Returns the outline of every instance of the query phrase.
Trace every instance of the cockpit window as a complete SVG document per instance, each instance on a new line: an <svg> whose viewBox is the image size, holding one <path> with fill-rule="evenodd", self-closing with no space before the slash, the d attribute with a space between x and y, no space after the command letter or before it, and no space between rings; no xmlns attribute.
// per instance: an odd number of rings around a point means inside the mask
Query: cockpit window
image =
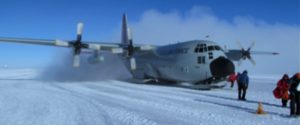
<svg viewBox="0 0 300 125"><path fill-rule="evenodd" d="M194 53L200 53L208 51L207 50L206 44L197 44L197 45L194 51L196 52Z"/></svg>
<svg viewBox="0 0 300 125"><path fill-rule="evenodd" d="M208 46L205 44L197 44L197 45L194 51L196 53L200 53L210 51L217 51L222 50L220 46L216 45Z"/></svg>
<svg viewBox="0 0 300 125"><path fill-rule="evenodd" d="M201 53L205 50L203 48L199 48L199 52Z"/></svg>
<svg viewBox="0 0 300 125"><path fill-rule="evenodd" d="M199 48L195 48L195 53L198 53L199 52Z"/></svg>
<svg viewBox="0 0 300 125"><path fill-rule="evenodd" d="M215 50L220 50L222 49L218 46L214 46L215 48Z"/></svg>
<svg viewBox="0 0 300 125"><path fill-rule="evenodd" d="M208 46L208 51L213 51L214 50L214 46Z"/></svg>

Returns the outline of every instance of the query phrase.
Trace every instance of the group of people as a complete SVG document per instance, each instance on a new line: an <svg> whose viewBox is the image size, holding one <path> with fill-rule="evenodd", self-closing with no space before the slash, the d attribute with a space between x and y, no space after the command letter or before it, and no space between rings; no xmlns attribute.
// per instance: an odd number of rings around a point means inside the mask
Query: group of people
<svg viewBox="0 0 300 125"><path fill-rule="evenodd" d="M229 82L231 82L231 88L233 88L235 80L236 82L237 80L238 88L238 99L240 100L244 100L244 101L246 100L245 95L246 97L247 88L248 90L249 79L247 70L244 70L243 73L237 73L237 75L234 74L236 73L231 74L228 79Z"/></svg>
<svg viewBox="0 0 300 125"><path fill-rule="evenodd" d="M282 105L283 107L287 107L287 103L290 99L290 115L293 116L300 117L300 84L299 86L300 80L300 73L295 73L290 79L289 76L286 74L284 74L282 78L277 82L277 86L276 87L273 91L274 97L282 100Z"/></svg>
<svg viewBox="0 0 300 125"><path fill-rule="evenodd" d="M289 76L286 74L284 74L282 78L277 82L277 86L276 87L273 91L275 98L281 99L282 103L282 107L287 107L288 102L290 99L290 115L293 116L300 117L300 73L295 73L290 79ZM246 70L242 72L244 73L240 73L234 74L236 73L231 74L228 78L228 80L231 84L231 86L229 87L233 88L235 80L236 82L237 80L238 90L238 99L241 100L246 100L245 96L246 96L247 89L249 84L249 79L247 71Z"/></svg>

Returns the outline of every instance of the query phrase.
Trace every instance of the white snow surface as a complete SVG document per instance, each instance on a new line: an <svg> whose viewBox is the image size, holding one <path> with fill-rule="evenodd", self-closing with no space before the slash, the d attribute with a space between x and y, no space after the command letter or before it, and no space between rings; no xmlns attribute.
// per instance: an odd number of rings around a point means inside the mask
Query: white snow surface
<svg viewBox="0 0 300 125"><path fill-rule="evenodd" d="M0 125L106 125L104 124L113 125L154 125L158 124L169 125L299 125L300 118L293 118L289 117L289 108L281 108L281 101L274 98L272 92L276 84L276 80L262 77L250 79L250 85L247 95L247 101L237 101L237 90L236 85L232 90L228 85L222 89L216 89L208 91L204 91L168 86L164 86L132 83L114 80L109 80L94 82L60 82L48 81L33 79L37 76L38 71L30 69L0 69ZM255 114L258 105L258 102L262 102L264 110L268 114L262 115Z"/></svg>

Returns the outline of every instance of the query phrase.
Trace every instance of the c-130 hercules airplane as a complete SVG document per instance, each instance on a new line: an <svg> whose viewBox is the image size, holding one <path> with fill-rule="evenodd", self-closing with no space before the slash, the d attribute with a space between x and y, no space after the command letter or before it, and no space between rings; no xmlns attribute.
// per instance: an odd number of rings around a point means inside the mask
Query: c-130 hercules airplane
<svg viewBox="0 0 300 125"><path fill-rule="evenodd" d="M77 39L69 41L59 40L32 39L16 38L7 38L1 37L0 42L8 42L32 44L65 47L69 47L73 49L73 54L74 58L73 63L74 68L80 66L80 53L87 51L92 55L88 58L88 62L92 64L104 62L104 56L100 53L104 52L108 52L119 55L122 59L125 65L135 79L162 81L173 82L171 83L185 82L190 83L195 86L202 85L212 86L218 82L226 80L226 77L235 72L235 67L232 61L239 61L239 65L243 60L248 59L255 65L255 61L252 59L251 54L258 54L275 55L278 53L270 52L256 52L250 51L254 45L254 41L250 47L246 50L238 43L242 50L232 50L222 49L217 43L206 40L194 40L168 45L161 46L149 45L141 45L133 44L133 40L131 36L131 33L127 25L127 18L124 13L122 20L121 43L106 43L82 41L82 37L83 23L78 23L77 28Z"/></svg>

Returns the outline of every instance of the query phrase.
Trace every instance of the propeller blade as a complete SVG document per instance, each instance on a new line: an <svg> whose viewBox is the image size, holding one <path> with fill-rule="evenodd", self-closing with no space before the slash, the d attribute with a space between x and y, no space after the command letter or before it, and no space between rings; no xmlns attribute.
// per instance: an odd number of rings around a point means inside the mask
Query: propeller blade
<svg viewBox="0 0 300 125"><path fill-rule="evenodd" d="M75 54L73 60L73 67L75 67L76 68L80 66L80 55L79 54Z"/></svg>
<svg viewBox="0 0 300 125"><path fill-rule="evenodd" d="M131 70L136 70L136 62L134 57L131 57L130 60L130 66Z"/></svg>
<svg viewBox="0 0 300 125"><path fill-rule="evenodd" d="M241 65L243 61L243 59L240 59L238 62L238 66L242 66Z"/></svg>
<svg viewBox="0 0 300 125"><path fill-rule="evenodd" d="M237 40L237 44L243 51L244 49L240 42L238 41Z"/></svg>
<svg viewBox="0 0 300 125"><path fill-rule="evenodd" d="M77 28L77 41L75 42L81 42L83 29L83 23L79 22L81 23L78 23Z"/></svg>
<svg viewBox="0 0 300 125"><path fill-rule="evenodd" d="M255 45L255 41L253 41L249 47L248 50L249 52Z"/></svg>
<svg viewBox="0 0 300 125"><path fill-rule="evenodd" d="M83 23L81 22L80 21L77 25L77 35L81 35L83 30Z"/></svg>
<svg viewBox="0 0 300 125"><path fill-rule="evenodd" d="M244 56L241 56L243 57L240 59L244 60L248 57Z"/></svg>
<svg viewBox="0 0 300 125"><path fill-rule="evenodd" d="M254 59L252 58L248 58L253 65L256 65L256 63Z"/></svg>

